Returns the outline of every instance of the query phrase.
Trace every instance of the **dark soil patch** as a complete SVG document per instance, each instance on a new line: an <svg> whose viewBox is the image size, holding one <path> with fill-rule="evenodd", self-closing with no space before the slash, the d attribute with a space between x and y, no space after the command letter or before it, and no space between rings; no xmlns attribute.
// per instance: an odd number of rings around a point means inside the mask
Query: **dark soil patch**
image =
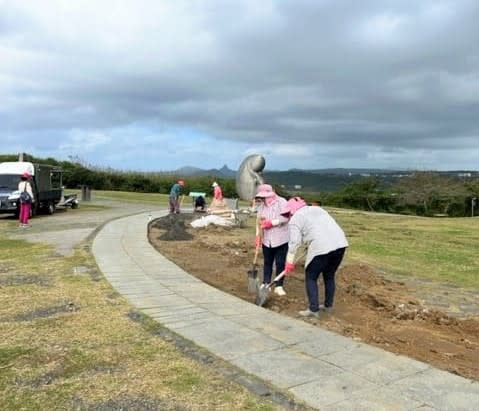
<svg viewBox="0 0 479 411"><path fill-rule="evenodd" d="M0 286L10 286L29 285L50 286L52 281L47 277L35 275L9 275L11 276L0 277Z"/></svg>
<svg viewBox="0 0 479 411"><path fill-rule="evenodd" d="M60 305L48 307L39 308L28 312L17 315L12 318L12 321L18 322L21 321L31 321L43 318L47 318L60 313L71 313L79 310L79 307L72 302L67 302ZM4 318L2 321L6 321Z"/></svg>
<svg viewBox="0 0 479 411"><path fill-rule="evenodd" d="M178 241L191 240L193 237L187 230L186 224L191 221L192 217L184 214L169 214L169 215L161 219L156 220L150 224L149 228L159 229L164 231L162 235L157 239L164 241Z"/></svg>
<svg viewBox="0 0 479 411"><path fill-rule="evenodd" d="M305 319L309 323L382 348L391 352L404 355L471 379L479 380L479 363L476 358L479 347L479 319L477 315L464 318L454 318L428 303L428 297L433 291L433 285L409 284L382 276L375 270L364 264L353 264L341 267L337 276L337 295L333 313L324 314L318 319ZM248 272L251 268L254 254L253 239L249 230L237 228L225 228L212 225L199 229L185 228L194 238L184 241L165 241L160 239L164 229L158 228L164 224L160 218L149 226L149 240L160 252L186 271L215 287L252 303L256 296L248 293ZM296 318L298 311L304 309L307 303L304 285L304 274L300 268L285 281L286 297L279 297L270 292L265 308ZM182 221L188 221L193 215L186 215ZM262 260L258 258L260 277ZM454 293L455 289L451 288L449 293Z"/></svg>
<svg viewBox="0 0 479 411"><path fill-rule="evenodd" d="M189 408L182 406L169 403L166 401L144 397L136 397L134 398L122 398L95 403L87 403L80 399L74 400L71 408L72 410L93 411L119 411L123 410L134 411L156 411L160 410L165 411L187 411Z"/></svg>

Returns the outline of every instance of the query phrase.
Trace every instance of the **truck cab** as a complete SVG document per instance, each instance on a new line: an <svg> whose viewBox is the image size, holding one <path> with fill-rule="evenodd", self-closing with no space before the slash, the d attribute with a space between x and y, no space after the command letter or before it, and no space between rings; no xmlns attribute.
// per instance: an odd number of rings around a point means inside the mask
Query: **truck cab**
<svg viewBox="0 0 479 411"><path fill-rule="evenodd" d="M18 161L16 162L6 162L0 163L0 213L9 213L18 214L20 206L18 184L23 173L27 172L32 176L30 180L34 196L34 201L32 204L32 215L41 212L45 212L49 214L53 214L57 205L60 201L62 197L62 168L49 165L39 164L28 162Z"/></svg>

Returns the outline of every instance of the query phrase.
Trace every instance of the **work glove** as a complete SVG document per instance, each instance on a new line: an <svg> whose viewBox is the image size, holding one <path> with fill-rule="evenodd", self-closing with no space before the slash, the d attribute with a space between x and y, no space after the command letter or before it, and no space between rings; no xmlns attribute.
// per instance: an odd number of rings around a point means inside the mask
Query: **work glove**
<svg viewBox="0 0 479 411"><path fill-rule="evenodd" d="M261 244L261 237L258 235L256 235L255 238L255 247L259 247Z"/></svg>
<svg viewBox="0 0 479 411"><path fill-rule="evenodd" d="M285 266L284 272L285 270L285 275L288 275L295 270L295 264L287 262Z"/></svg>
<svg viewBox="0 0 479 411"><path fill-rule="evenodd" d="M270 220L265 220L261 222L261 228L264 229L269 229L273 227L273 222Z"/></svg>

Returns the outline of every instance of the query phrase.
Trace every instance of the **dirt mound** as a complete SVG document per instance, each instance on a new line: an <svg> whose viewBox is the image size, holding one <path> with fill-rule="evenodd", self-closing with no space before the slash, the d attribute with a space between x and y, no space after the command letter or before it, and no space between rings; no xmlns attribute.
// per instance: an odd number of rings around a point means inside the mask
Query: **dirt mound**
<svg viewBox="0 0 479 411"><path fill-rule="evenodd" d="M187 232L187 228L186 224L189 224L192 218L190 216L182 214L170 214L163 218L156 220L150 224L150 228L159 229L166 231L157 239L164 241L180 241L191 240L193 237L193 235Z"/></svg>
<svg viewBox="0 0 479 411"><path fill-rule="evenodd" d="M365 264L350 264L341 268L337 275L337 292L334 312L322 315L319 319L304 319L309 323L382 348L395 353L405 355L466 377L479 380L479 363L476 358L479 347L479 316L459 318L452 317L425 302L433 292L433 284L411 284L385 277ZM174 224L160 220L150 224L149 241L162 253L188 272L215 287L254 304L255 296L248 293L247 286L248 271L252 266L254 251L253 239L250 230L212 226L196 229L185 226L186 232L192 236L191 240L179 242L163 241L160 236L178 227ZM271 293L264 307L298 319L298 311L304 309L307 303L302 269L298 268L293 276L288 277L285 283L286 297L279 297ZM460 292L451 287L449 293ZM262 261L259 257L260 273Z"/></svg>

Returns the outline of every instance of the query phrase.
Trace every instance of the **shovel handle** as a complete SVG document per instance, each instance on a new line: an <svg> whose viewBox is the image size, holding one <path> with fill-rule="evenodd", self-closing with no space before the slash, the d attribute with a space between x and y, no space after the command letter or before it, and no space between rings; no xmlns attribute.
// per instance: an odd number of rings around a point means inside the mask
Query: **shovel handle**
<svg viewBox="0 0 479 411"><path fill-rule="evenodd" d="M275 282L283 278L286 274L286 270L284 270L274 278L267 286L267 287L271 287ZM306 255L306 252L304 252L300 257L295 260L297 261L302 258Z"/></svg>
<svg viewBox="0 0 479 411"><path fill-rule="evenodd" d="M253 265L256 265L258 257L260 245L258 244L255 249L254 259L253 261Z"/></svg>
<svg viewBox="0 0 479 411"><path fill-rule="evenodd" d="M284 270L274 278L270 284L268 284L269 288L271 286L277 281L281 279L286 275L286 271Z"/></svg>

